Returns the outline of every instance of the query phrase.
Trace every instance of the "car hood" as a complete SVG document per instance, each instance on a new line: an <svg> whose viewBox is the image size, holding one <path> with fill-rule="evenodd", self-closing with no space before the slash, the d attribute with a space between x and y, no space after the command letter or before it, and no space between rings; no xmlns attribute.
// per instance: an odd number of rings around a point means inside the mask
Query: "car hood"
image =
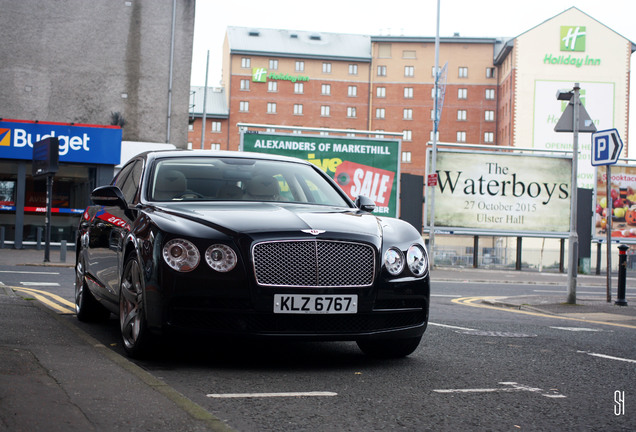
<svg viewBox="0 0 636 432"><path fill-rule="evenodd" d="M354 209L312 205L277 203L234 203L230 204L218 203L213 204L195 203L180 203L157 206L157 210L207 225L220 230L246 234L274 232L298 232L302 230L322 230L329 234L342 233L348 233L381 238L381 226L377 217L371 214Z"/></svg>

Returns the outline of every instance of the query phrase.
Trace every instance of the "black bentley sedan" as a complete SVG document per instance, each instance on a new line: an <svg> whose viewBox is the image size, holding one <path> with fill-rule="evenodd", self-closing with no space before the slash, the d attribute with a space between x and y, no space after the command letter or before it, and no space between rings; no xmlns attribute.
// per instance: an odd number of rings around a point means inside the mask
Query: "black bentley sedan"
<svg viewBox="0 0 636 432"><path fill-rule="evenodd" d="M254 153L197 151L146 152L130 160L109 185L96 188L91 195L92 202L80 220L77 242L75 296L77 318L82 321L106 320L112 313L118 315L124 348L131 357L144 356L160 336L184 331L207 339L215 336L287 338L355 341L365 354L381 357L403 357L415 351L427 326L430 295L428 257L421 235L410 224L398 219L374 216L374 202L360 195L354 204L331 178L314 165L298 159Z"/></svg>

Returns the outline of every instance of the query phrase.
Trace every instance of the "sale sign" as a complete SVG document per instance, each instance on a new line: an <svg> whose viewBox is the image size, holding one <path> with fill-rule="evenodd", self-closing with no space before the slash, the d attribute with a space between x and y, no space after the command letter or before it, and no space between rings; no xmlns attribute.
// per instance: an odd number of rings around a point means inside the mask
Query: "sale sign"
<svg viewBox="0 0 636 432"><path fill-rule="evenodd" d="M269 153L295 157L309 161L330 175L347 195L353 200L362 195L372 199L376 205L375 214L394 217L398 216L397 206L400 153L400 139L379 139L344 137L297 135L270 133L242 132L241 141L241 149L247 151Z"/></svg>

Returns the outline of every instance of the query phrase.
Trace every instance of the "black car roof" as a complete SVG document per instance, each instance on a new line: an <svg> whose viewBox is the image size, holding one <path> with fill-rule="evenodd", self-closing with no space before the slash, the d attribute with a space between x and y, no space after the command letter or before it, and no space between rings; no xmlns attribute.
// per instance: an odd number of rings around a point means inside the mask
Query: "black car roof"
<svg viewBox="0 0 636 432"><path fill-rule="evenodd" d="M249 159L257 159L301 163L311 165L310 163L298 158L266 153L247 152L235 151L227 151L221 150L217 151L207 150L188 150L182 149L180 150L158 150L145 152L138 155L135 157L141 157L150 161L151 160L163 158L182 157L227 157Z"/></svg>

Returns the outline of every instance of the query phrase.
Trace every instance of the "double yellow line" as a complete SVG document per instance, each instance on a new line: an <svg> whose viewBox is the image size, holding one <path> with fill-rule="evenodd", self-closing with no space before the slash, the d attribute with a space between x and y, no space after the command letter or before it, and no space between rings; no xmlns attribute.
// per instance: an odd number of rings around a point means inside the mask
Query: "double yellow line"
<svg viewBox="0 0 636 432"><path fill-rule="evenodd" d="M559 315L557 314L550 314L518 309L519 308L483 304L482 301L487 300L492 300L502 298L499 296L487 296L483 297L465 297L453 299L450 301L453 303L479 308L492 309L496 310L547 318L558 319L605 325L627 328L636 329L636 326L622 323L605 321L600 321Z"/></svg>
<svg viewBox="0 0 636 432"><path fill-rule="evenodd" d="M64 314L75 314L75 304L59 296L49 292L22 287L8 286L7 288L29 294L42 303L54 310Z"/></svg>

